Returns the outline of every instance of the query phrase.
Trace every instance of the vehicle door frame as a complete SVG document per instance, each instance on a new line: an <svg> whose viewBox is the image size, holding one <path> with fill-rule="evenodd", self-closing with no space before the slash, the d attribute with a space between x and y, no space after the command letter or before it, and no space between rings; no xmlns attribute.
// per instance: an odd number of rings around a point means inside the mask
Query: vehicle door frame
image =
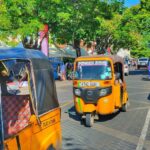
<svg viewBox="0 0 150 150"><path fill-rule="evenodd" d="M4 149L4 131L3 122L2 109L2 103L1 99L2 101L1 96L1 83L0 86L0 149L4 150L2 149Z"/></svg>
<svg viewBox="0 0 150 150"><path fill-rule="evenodd" d="M114 65L114 72L116 72L120 73L120 78L122 82L123 83L118 82L120 90L120 102L122 106L123 100L123 88L124 76L123 71L124 73L123 68L123 64L120 62L116 62ZM116 64L116 68L115 66ZM116 79L115 78L115 80L116 80ZM122 85L121 86L121 84L122 84Z"/></svg>

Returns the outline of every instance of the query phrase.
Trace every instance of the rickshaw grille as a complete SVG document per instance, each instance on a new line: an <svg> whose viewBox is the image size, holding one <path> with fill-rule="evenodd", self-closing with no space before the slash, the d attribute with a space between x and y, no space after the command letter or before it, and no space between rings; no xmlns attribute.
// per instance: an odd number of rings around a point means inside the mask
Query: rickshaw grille
<svg viewBox="0 0 150 150"><path fill-rule="evenodd" d="M84 99L85 103L96 103L98 100L100 96L99 95L99 89L84 89L83 91L82 98Z"/></svg>

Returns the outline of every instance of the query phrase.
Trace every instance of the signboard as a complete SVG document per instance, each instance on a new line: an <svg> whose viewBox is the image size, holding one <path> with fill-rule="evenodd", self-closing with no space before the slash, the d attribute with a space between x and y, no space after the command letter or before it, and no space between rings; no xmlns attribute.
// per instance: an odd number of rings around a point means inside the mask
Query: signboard
<svg viewBox="0 0 150 150"><path fill-rule="evenodd" d="M81 61L83 62L78 62L78 66L97 66L98 65L99 66L104 65L102 66L107 66L108 62L109 61Z"/></svg>

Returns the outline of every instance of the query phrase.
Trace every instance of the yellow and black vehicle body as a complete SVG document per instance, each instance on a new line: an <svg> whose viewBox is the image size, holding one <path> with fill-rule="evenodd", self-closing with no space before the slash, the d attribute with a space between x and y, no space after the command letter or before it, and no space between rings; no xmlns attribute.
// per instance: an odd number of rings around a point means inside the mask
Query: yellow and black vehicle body
<svg viewBox="0 0 150 150"><path fill-rule="evenodd" d="M0 150L57 150L61 149L61 126L60 122L61 112L57 97L56 89L53 74L53 70L51 65L47 57L41 52L37 50L28 50L21 48L11 48L7 49L0 49Z"/></svg>
<svg viewBox="0 0 150 150"><path fill-rule="evenodd" d="M98 55L96 56L91 56L79 57L75 60L74 67L73 94L74 92L74 103L77 114L80 114L81 116L85 115L86 117L86 125L88 126L92 126L94 121L94 116L95 114L102 115L112 114L118 110L126 111L127 109L128 96L127 89L124 77L123 68L123 59L117 56L112 56Z"/></svg>

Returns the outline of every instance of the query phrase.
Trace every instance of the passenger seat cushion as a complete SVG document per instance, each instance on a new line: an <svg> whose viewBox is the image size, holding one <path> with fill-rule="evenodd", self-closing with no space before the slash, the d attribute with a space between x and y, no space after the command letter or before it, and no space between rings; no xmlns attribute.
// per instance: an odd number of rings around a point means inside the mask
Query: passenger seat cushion
<svg viewBox="0 0 150 150"><path fill-rule="evenodd" d="M4 130L5 138L6 138L17 133L23 129L29 124L29 120L31 116L30 102L29 98L30 99L29 95L15 95L13 96L2 96L2 104L3 114L4 126Z"/></svg>

